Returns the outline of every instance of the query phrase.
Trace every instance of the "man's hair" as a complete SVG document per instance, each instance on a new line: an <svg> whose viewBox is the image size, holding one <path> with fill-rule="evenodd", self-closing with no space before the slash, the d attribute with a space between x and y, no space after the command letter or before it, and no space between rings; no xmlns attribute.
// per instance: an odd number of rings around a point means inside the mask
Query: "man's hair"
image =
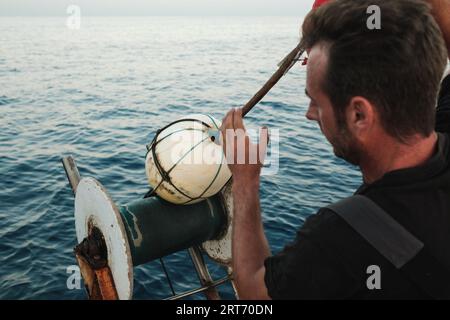
<svg viewBox="0 0 450 320"><path fill-rule="evenodd" d="M430 6L421 0L336 0L311 12L305 19L303 26L303 43L306 48L311 48L317 44L324 43L328 49L328 67L321 85L334 107L338 123L345 124L345 108L353 96L362 96L372 102L377 109L384 130L390 135L402 141L417 133L428 136L433 132L435 123L435 107L440 83L447 61L447 50L440 29L431 14ZM367 10L370 5L376 5L380 8L381 18L380 29L369 30L367 23L370 15Z"/></svg>

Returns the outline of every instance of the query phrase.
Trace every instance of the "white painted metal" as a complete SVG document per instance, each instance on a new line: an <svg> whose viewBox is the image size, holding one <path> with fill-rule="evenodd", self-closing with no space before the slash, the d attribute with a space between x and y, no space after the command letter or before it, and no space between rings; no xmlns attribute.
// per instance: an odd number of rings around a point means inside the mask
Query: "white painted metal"
<svg viewBox="0 0 450 320"><path fill-rule="evenodd" d="M75 221L77 238L79 243L88 236L90 227L94 226L100 229L104 237L107 248L108 262L114 281L119 298L124 300L132 298L133 288L133 268L131 255L127 237L121 217L117 207L104 188L98 181L92 178L83 178L78 185L75 197Z"/></svg>
<svg viewBox="0 0 450 320"><path fill-rule="evenodd" d="M156 189L156 193L165 200L177 204L184 204L192 198L203 197L195 201L188 202L191 204L212 196L219 192L230 178L231 174L226 163L226 159L221 146L212 141L209 128L197 121L184 121L175 123L162 131L158 137L159 142L155 145L155 152L161 166L166 172L173 168L169 174L173 185L165 181L161 182L162 178L155 165L152 151L148 153L145 164L147 177L150 185ZM198 119L209 125L212 129L219 130L221 122L208 115L195 114L181 119Z"/></svg>
<svg viewBox="0 0 450 320"><path fill-rule="evenodd" d="M228 224L226 232L222 238L218 240L212 240L204 242L202 246L207 255L213 260L223 265L231 266L232 258L232 230L233 208L233 199L231 190L232 184L231 179L221 192L223 198L223 202L228 218Z"/></svg>

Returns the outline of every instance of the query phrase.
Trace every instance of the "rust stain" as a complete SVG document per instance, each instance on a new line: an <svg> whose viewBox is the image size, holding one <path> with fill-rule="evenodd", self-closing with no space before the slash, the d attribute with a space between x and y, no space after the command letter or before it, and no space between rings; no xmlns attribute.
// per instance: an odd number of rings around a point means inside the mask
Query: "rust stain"
<svg viewBox="0 0 450 320"><path fill-rule="evenodd" d="M74 248L75 255L83 278L88 295L90 300L117 300L118 296L113 277L110 269L107 263L107 250L103 235L99 229L98 230L91 221L88 224L89 236Z"/></svg>

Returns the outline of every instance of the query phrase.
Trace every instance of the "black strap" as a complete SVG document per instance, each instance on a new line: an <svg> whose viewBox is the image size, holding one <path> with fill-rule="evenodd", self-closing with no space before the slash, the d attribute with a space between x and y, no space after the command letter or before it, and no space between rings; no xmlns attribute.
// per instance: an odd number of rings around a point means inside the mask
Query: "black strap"
<svg viewBox="0 0 450 320"><path fill-rule="evenodd" d="M424 248L424 244L413 235L370 199L361 195L355 195L328 206L326 207L333 211L343 219L374 248L397 268L405 274L414 284L420 288L432 298L437 299L450 299L450 272Z"/></svg>

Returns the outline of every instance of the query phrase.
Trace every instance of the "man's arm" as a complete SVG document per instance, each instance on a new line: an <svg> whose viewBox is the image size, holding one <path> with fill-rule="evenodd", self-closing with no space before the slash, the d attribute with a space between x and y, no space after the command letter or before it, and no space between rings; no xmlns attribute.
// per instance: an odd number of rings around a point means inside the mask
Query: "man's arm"
<svg viewBox="0 0 450 320"><path fill-rule="evenodd" d="M237 109L229 111L224 119L221 127L224 151L227 156L228 165L233 176L233 183L232 190L234 205L232 249L234 281L237 288L239 299L269 299L268 293L264 280L265 271L264 264L265 259L271 255L267 240L264 233L261 215L259 193L260 175L262 159L253 164L249 162L251 152L260 149L251 143L246 135L242 117L242 109ZM244 163L238 163L238 153L245 154ZM227 146L233 153L228 152Z"/></svg>
<svg viewBox="0 0 450 320"><path fill-rule="evenodd" d="M233 266L235 281L238 293L240 299L267 299L269 298L266 286L264 280L265 271L264 264L265 259L270 256L270 251L267 240L264 233L261 215L259 193L259 178L247 182L239 178L233 182L234 213L232 252L233 254Z"/></svg>

